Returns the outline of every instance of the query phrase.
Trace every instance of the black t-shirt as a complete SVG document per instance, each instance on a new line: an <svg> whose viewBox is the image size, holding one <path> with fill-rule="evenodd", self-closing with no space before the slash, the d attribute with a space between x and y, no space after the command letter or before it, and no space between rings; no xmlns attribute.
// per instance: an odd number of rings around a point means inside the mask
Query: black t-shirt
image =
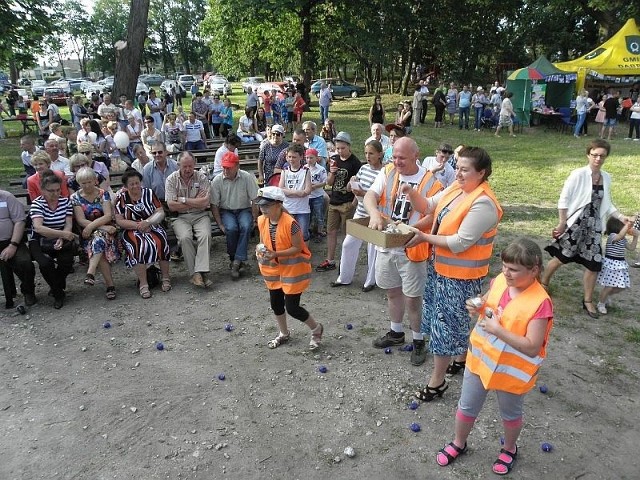
<svg viewBox="0 0 640 480"><path fill-rule="evenodd" d="M352 177L357 175L362 164L356 156L352 153L350 157L344 161L337 155L331 157L330 160L337 162L338 170L335 174L334 180L330 194L330 205L340 205L352 202L354 198L354 193L347 191L347 185Z"/></svg>
<svg viewBox="0 0 640 480"><path fill-rule="evenodd" d="M617 119L617 111L619 104L618 98L614 97L610 97L606 99L603 106L605 109L605 118L610 119Z"/></svg>

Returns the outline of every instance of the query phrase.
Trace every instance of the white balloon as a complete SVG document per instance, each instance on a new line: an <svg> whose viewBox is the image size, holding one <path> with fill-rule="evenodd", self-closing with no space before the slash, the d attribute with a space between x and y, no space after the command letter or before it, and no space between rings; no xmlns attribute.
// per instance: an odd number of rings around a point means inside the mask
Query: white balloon
<svg viewBox="0 0 640 480"><path fill-rule="evenodd" d="M129 141L130 143L129 137L126 132L121 131L117 131L119 132L116 132L113 138L117 148L120 149L126 149L129 145Z"/></svg>

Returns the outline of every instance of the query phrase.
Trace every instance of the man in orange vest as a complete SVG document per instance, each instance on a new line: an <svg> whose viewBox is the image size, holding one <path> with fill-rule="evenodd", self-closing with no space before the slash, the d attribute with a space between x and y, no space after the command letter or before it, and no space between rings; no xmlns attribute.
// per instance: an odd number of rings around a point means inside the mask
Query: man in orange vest
<svg viewBox="0 0 640 480"><path fill-rule="evenodd" d="M412 365L421 365L426 359L427 353L424 339L420 329L422 306L422 298L427 277L426 262L428 255L428 244L423 244L416 248L387 248L377 247L378 255L376 262L376 284L387 291L388 307L391 319L391 330L373 342L374 347L383 348L404 344L403 318L406 311L413 337L413 348L411 359ZM421 196L429 197L441 190L442 186L432 173L418 163L419 150L415 141L408 137L402 137L394 143L392 157L393 163L386 166L380 173L364 197L364 205L370 216L370 228L381 230L385 228L388 221L405 223L424 231L429 231L433 220L433 216L424 216L411 208L410 198L402 192L402 186L406 184L419 191Z"/></svg>

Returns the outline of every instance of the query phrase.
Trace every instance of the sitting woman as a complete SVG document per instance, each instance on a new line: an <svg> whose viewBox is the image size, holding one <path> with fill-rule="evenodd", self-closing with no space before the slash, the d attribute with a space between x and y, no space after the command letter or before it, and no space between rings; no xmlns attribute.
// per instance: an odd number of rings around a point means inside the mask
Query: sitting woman
<svg viewBox="0 0 640 480"><path fill-rule="evenodd" d="M31 156L31 164L35 169L36 173L27 178L27 190L30 201L33 201L41 195L41 174L45 171L49 171L51 163L51 160L48 154L43 150L38 150ZM61 179L62 185L61 193L63 197L69 197L66 178L63 172L59 171L54 171L54 175Z"/></svg>
<svg viewBox="0 0 640 480"><path fill-rule="evenodd" d="M327 118L324 123L320 134L323 139L327 142L332 142L337 134L337 129L336 131L335 123L333 119Z"/></svg>
<svg viewBox="0 0 640 480"><path fill-rule="evenodd" d="M267 120L266 113L264 107L259 107L255 115L256 123L256 130L263 138L267 138Z"/></svg>
<svg viewBox="0 0 640 480"><path fill-rule="evenodd" d="M237 131L237 134L241 139L243 143L251 142L256 141L262 141L263 137L257 131L257 124L255 119L253 110L250 108L245 108L245 114L240 118Z"/></svg>
<svg viewBox="0 0 640 480"><path fill-rule="evenodd" d="M111 264L119 260L119 253L117 248L116 235L117 230L113 223L111 199L109 191L97 187L98 177L95 171L85 165L77 173L75 179L81 188L71 196L75 220L82 229L81 236L81 244L89 259L88 270L84 281L85 285L91 286L95 285L95 275L98 268L102 274L106 285L106 298L112 300L116 298L116 294L111 271Z"/></svg>
<svg viewBox="0 0 640 480"><path fill-rule="evenodd" d="M166 233L161 224L164 219L164 211L161 203L151 189L142 187L142 175L133 168L128 168L122 176L122 180L124 188L119 192L115 202L116 220L117 225L124 230L122 239L127 252L126 266L134 269L139 282L139 291L142 298L148 299L152 296L147 279L147 265L159 262L162 275L162 292L168 292L171 288L171 283L169 275L169 246Z"/></svg>
<svg viewBox="0 0 640 480"><path fill-rule="evenodd" d="M155 125L155 121L153 116L147 115L144 120L145 127L140 136L144 147L148 154L150 154L152 146L157 142L164 142L164 138L162 133L159 129L162 125Z"/></svg>
<svg viewBox="0 0 640 480"><path fill-rule="evenodd" d="M87 156L81 153L79 153L74 155L69 159L70 169L74 176L67 179L67 185L70 193L75 193L81 188L77 178L77 174L82 168L87 167L92 168L92 163ZM96 184L102 189L110 192L111 190L109 182L101 173L94 171L96 174Z"/></svg>
<svg viewBox="0 0 640 480"><path fill-rule="evenodd" d="M50 287L54 300L54 308L61 309L64 303L66 284L66 278L72 269L74 253L74 244L75 236L72 231L72 208L70 200L62 195L63 180L52 171L47 169L39 174L42 195L35 198L30 209L30 215L33 227L29 240L29 247L32 256L39 265L41 274Z"/></svg>

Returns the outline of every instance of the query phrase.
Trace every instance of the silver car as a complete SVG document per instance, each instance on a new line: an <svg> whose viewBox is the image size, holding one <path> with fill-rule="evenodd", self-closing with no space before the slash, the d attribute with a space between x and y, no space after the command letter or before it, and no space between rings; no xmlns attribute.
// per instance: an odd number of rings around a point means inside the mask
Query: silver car
<svg viewBox="0 0 640 480"><path fill-rule="evenodd" d="M221 94L227 96L232 94L232 89L231 85L226 78L222 76L217 75L209 78L209 84L211 92Z"/></svg>

